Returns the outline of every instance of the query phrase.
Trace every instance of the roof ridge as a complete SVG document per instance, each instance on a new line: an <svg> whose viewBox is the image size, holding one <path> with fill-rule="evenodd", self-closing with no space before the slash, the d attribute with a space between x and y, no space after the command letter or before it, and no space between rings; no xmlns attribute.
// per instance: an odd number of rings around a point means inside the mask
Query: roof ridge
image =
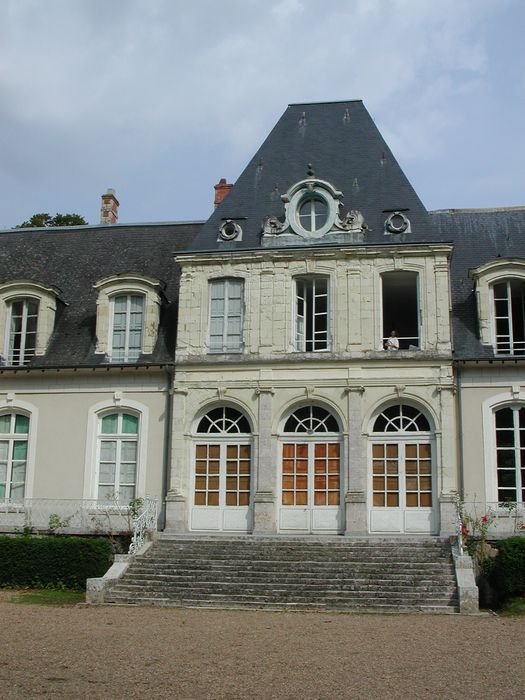
<svg viewBox="0 0 525 700"><path fill-rule="evenodd" d="M475 208L455 208L435 210L430 210L428 214L458 214L498 212L519 211L525 211L525 205L515 205L515 206Z"/></svg>
<svg viewBox="0 0 525 700"><path fill-rule="evenodd" d="M364 101L361 99L350 99L346 100L319 101L307 102L289 103L288 107L296 106L321 105L338 104L357 103L361 103Z"/></svg>

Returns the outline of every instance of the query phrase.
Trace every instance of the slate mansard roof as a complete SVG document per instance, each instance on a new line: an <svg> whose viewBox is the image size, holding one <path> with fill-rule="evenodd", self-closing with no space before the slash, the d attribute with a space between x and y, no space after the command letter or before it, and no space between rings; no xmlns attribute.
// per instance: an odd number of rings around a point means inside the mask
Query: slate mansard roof
<svg viewBox="0 0 525 700"><path fill-rule="evenodd" d="M206 222L75 227L70 229L22 229L0 232L0 283L24 278L62 289L54 331L46 356L35 357L30 366L94 366L105 362L104 356L95 354L96 292L92 285L102 278L121 273L138 273L166 282L166 300L162 308L159 335L153 354L141 357L137 364L161 364L174 362L179 273L172 254L272 249L273 241L261 240L263 220L270 215L283 218L284 206L281 196L292 186L307 178L309 163L315 175L342 192L344 211L361 210L367 227L359 246L403 245L418 243L452 243L453 249L451 264L452 315L454 356L459 359L492 359L493 353L479 342L474 283L468 271L499 257L525 258L525 209L427 211L404 174L361 101L327 103L290 105L235 183L231 191ZM389 211L403 211L411 222L411 233L385 237L384 223ZM344 232L329 240L296 238L291 247L301 248L352 244ZM241 224L243 232L242 240L218 241L219 227L229 218Z"/></svg>
<svg viewBox="0 0 525 700"><path fill-rule="evenodd" d="M195 251L259 248L261 244L262 222L269 215L282 216L285 207L280 197L293 185L307 177L309 163L316 178L329 182L343 193L344 211L357 210L363 212L365 224L369 227L365 240L367 244L385 243L383 224L388 215L385 211L404 210L410 219L415 239L426 240L428 233L427 212L361 101L290 105L238 179L230 193L208 220L194 240ZM221 222L228 218L238 221L243 230L243 240L225 243L216 241Z"/></svg>
<svg viewBox="0 0 525 700"><path fill-rule="evenodd" d="M469 278L469 272L490 261L500 258L525 258L525 207L511 207L502 209L456 210L429 212L436 239L450 240L454 246L451 264L452 325L454 356L458 360L475 359L489 359L494 357L494 353L480 343L477 316L477 310L473 279Z"/></svg>
<svg viewBox="0 0 525 700"><path fill-rule="evenodd" d="M45 355L33 357L30 366L47 367L95 366L105 362L105 355L95 354L96 290L92 287L96 281L112 275L130 273L145 275L166 283L158 338L152 355L142 355L136 365L173 363L175 342L179 273L178 267L173 259L173 253L188 247L202 223L175 224L150 224L97 226L45 229L20 229L0 232L0 285L20 278L60 288L61 292L57 306L55 328Z"/></svg>

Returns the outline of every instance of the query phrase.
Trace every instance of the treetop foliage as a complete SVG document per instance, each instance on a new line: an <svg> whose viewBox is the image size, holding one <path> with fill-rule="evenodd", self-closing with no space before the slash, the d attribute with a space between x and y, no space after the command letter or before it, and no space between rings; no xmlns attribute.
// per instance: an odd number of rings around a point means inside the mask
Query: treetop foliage
<svg viewBox="0 0 525 700"><path fill-rule="evenodd" d="M27 221L23 222L15 228L49 227L76 226L81 225L85 225L88 223L80 214L66 214L56 213L53 217L48 213L36 213Z"/></svg>

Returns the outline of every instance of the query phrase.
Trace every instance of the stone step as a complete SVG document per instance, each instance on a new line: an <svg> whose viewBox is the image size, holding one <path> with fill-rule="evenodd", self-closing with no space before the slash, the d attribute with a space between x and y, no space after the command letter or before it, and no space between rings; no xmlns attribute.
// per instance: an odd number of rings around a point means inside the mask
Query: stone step
<svg viewBox="0 0 525 700"><path fill-rule="evenodd" d="M143 604L214 607L251 607L269 609L318 609L409 611L455 611L457 607L455 576L449 547L441 541L400 542L344 542L332 540L314 541L268 539L208 538L185 538L174 540L163 539L156 541L144 556L137 557L124 576L106 595L106 602L116 604Z"/></svg>
<svg viewBox="0 0 525 700"><path fill-rule="evenodd" d="M435 573L453 570L452 564L448 561L431 562L393 561L386 563L374 561L359 561L355 560L344 562L329 560L322 562L313 562L308 560L292 562L284 562L273 560L263 560L241 559L237 560L193 559L177 561L151 558L147 560L136 561L135 566L139 566L144 570L161 570L167 572L176 571L205 571L210 570L227 572L234 570L240 570L264 573L269 573L279 571L287 571L299 574L306 572L322 575L362 571L368 573L388 574L403 571L415 575L426 572Z"/></svg>
<svg viewBox="0 0 525 700"><path fill-rule="evenodd" d="M131 598L124 598L113 601L108 601L109 605L149 606L191 608L239 610L248 609L275 611L286 610L326 612L333 612L394 614L417 613L447 615L455 614L455 608L450 605L394 605L386 604L376 605L369 603L356 603L352 605L324 605L318 602L297 604L293 603L280 603L261 601L251 601L247 603L233 602L204 602L189 598L179 601L168 598L159 598L153 599L135 596Z"/></svg>
<svg viewBox="0 0 525 700"><path fill-rule="evenodd" d="M444 599L428 599L417 602L405 600L401 598L396 599L379 601L375 599L346 599L335 598L319 600L279 600L274 597L241 599L229 596L203 599L189 596L185 597L140 595L127 596L122 594L107 601L111 604L132 605L155 605L191 607L240 608L314 610L352 611L373 612L388 612L392 613L425 611L432 612L451 613L455 612L455 602Z"/></svg>

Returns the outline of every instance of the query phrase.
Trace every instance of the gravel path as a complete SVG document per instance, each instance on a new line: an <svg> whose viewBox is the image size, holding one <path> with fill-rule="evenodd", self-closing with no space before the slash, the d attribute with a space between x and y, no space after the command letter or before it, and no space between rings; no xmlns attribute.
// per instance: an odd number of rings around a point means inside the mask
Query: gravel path
<svg viewBox="0 0 525 700"><path fill-rule="evenodd" d="M12 604L6 592L0 596L2 628L0 647L0 695L3 700L18 698L116 699L125 698L266 699L410 699L525 698L525 618L400 615L369 615L186 609L103 607L52 607Z"/></svg>

